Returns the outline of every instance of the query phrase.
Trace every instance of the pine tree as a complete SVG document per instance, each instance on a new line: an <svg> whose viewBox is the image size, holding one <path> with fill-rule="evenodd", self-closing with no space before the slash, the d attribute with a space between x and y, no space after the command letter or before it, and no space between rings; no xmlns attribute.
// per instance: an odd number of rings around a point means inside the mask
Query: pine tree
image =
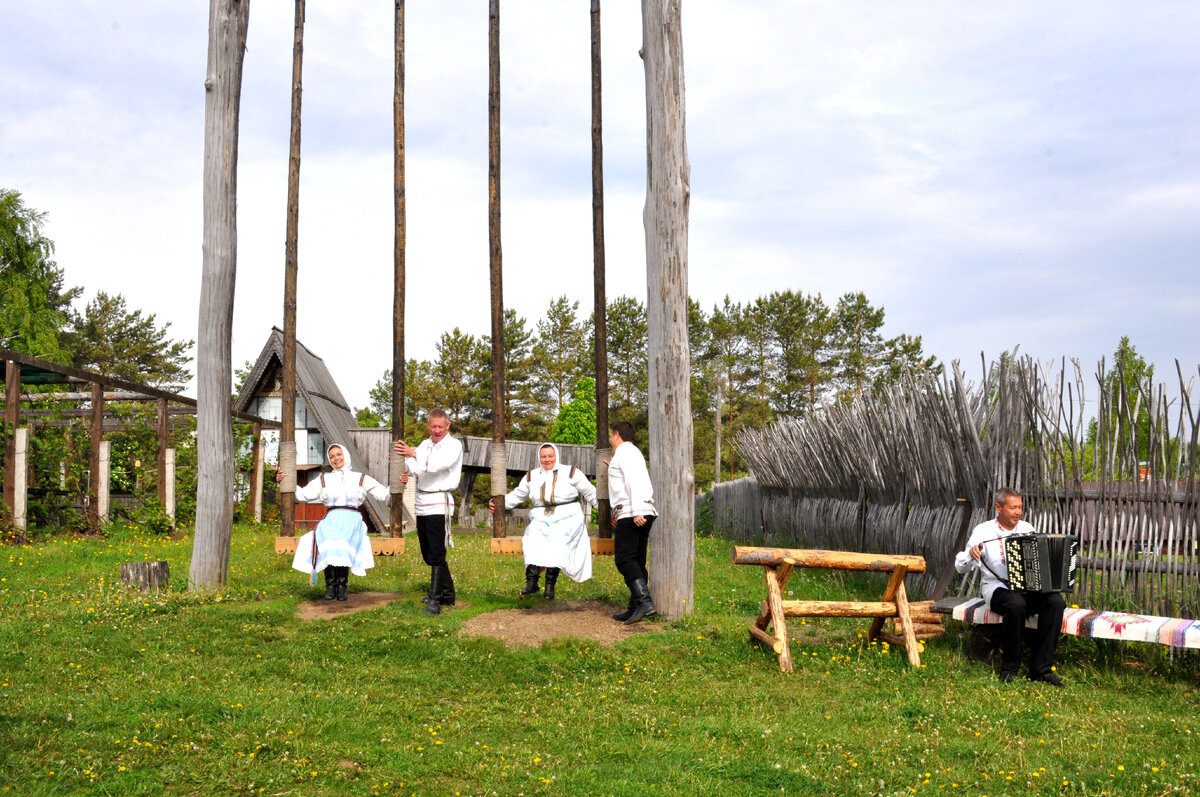
<svg viewBox="0 0 1200 797"><path fill-rule="evenodd" d="M173 340L168 335L170 322L158 327L155 314L143 315L141 310L130 311L122 294L111 295L100 290L81 313L72 313L70 330L63 337L65 347L70 351L76 367L147 383L153 386L178 391L188 380L190 375L187 367L192 358L187 353L195 342Z"/></svg>
<svg viewBox="0 0 1200 797"><path fill-rule="evenodd" d="M555 413L570 400L571 392L578 379L586 373L586 333L581 323L577 320L578 301L570 302L565 295L552 300L544 318L536 323L537 339L533 346L532 360L534 377L544 394L548 409Z"/></svg>

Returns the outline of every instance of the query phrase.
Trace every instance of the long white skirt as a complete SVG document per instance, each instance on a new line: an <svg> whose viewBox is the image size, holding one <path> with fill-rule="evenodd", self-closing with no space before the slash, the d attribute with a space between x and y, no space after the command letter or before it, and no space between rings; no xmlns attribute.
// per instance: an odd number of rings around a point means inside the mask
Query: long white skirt
<svg viewBox="0 0 1200 797"><path fill-rule="evenodd" d="M579 504L556 507L553 515L546 516L543 508L537 507L530 511L530 525L525 529L522 546L526 565L560 568L562 572L576 582L583 582L592 576L592 553L582 508Z"/></svg>
<svg viewBox="0 0 1200 797"><path fill-rule="evenodd" d="M366 576L365 570L374 566L373 551L361 515L356 511L336 510L331 509L314 530L305 534L299 539L292 566L296 570L306 573L320 572L328 566L347 566L355 576ZM312 559L312 547L314 534L317 542L318 555L316 563Z"/></svg>

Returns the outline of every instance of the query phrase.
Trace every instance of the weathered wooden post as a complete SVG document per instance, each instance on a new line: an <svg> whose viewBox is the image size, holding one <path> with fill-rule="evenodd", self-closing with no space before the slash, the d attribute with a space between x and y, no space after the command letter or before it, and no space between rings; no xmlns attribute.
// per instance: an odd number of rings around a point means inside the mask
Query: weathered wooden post
<svg viewBox="0 0 1200 797"><path fill-rule="evenodd" d="M20 368L17 362L10 360L6 362L5 381L5 411L4 422L5 444L4 457L5 467L4 476L3 499L5 512L11 514L14 508L15 472L15 431L19 423L20 379Z"/></svg>
<svg viewBox="0 0 1200 797"><path fill-rule="evenodd" d="M606 319L606 270L604 236L601 58L600 0L591 0L591 46L592 156L592 200L594 287L595 360L596 432L596 476L599 538L610 538L612 534L606 460L611 457L608 440L609 430Z"/></svg>
<svg viewBox="0 0 1200 797"><path fill-rule="evenodd" d="M12 519L13 527L19 532L24 532L27 528L27 486L28 447L29 433L26 428L15 428L14 433L14 455L9 464L12 470L14 484L12 505Z"/></svg>
<svg viewBox="0 0 1200 797"><path fill-rule="evenodd" d="M392 391L392 441L404 441L405 322L406 280L406 216L404 98L404 0L396 0L394 15L394 81L393 108L394 134L394 265ZM397 537L403 536L403 503L405 484L400 480L405 470L405 460L389 450L389 484L391 496L389 511L390 536Z"/></svg>
<svg viewBox="0 0 1200 797"><path fill-rule="evenodd" d="M295 431L296 359L296 296L298 272L298 201L300 158L303 33L305 0L296 0L295 9L291 111L291 120L285 250L284 321L284 344L281 381L282 426L280 435L279 466L284 475L278 490L281 514L281 535L287 537L294 536L294 494L296 487L295 474L297 459Z"/></svg>
<svg viewBox="0 0 1200 797"><path fill-rule="evenodd" d="M164 453L165 487L163 501L164 512L171 520L173 525L176 519L176 450L172 448L167 448Z"/></svg>
<svg viewBox="0 0 1200 797"><path fill-rule="evenodd" d="M104 525L110 522L111 441L104 440L100 442L99 447L98 466L99 474L97 496L97 512L99 525Z"/></svg>
<svg viewBox="0 0 1200 797"><path fill-rule="evenodd" d="M499 0L489 0L489 217L492 368L492 441L490 455L490 491L497 506L503 507L503 498L507 491L504 436L504 321L503 316L500 193L500 72L499 39ZM498 511L493 514L493 538L502 538L506 536L505 512Z"/></svg>
<svg viewBox="0 0 1200 797"><path fill-rule="evenodd" d="M231 338L237 252L236 185L241 77L250 0L210 0L208 59L205 87L205 113L203 269L197 343L197 515L189 582L191 588L218 588L226 584L233 511L232 505L234 465L230 399L232 384Z"/></svg>
<svg viewBox="0 0 1200 797"><path fill-rule="evenodd" d="M261 523L264 487L265 465L265 441L261 434L261 424L255 424L257 432L254 439L253 466L253 475L251 496L253 517L256 523Z"/></svg>
<svg viewBox="0 0 1200 797"><path fill-rule="evenodd" d="M683 58L679 0L642 0L643 55L646 76L648 172L644 224L646 240L648 302L650 469L659 516L652 535L651 578L656 604L671 620L693 612L694 546L694 479L688 327L687 242L690 177L686 150Z"/></svg>
<svg viewBox="0 0 1200 797"><path fill-rule="evenodd" d="M251 512L257 523L261 518L256 514L259 510L256 505L261 501L263 470L262 457L263 453L262 442L262 428L261 423L256 422L252 425L251 440L251 465L249 477L248 503Z"/></svg>
<svg viewBox="0 0 1200 797"><path fill-rule="evenodd" d="M101 458L104 406L104 394L101 384L91 382L89 474L88 497L86 518L89 531L95 533L99 531L104 513L100 512L100 490L102 474Z"/></svg>
<svg viewBox="0 0 1200 797"><path fill-rule="evenodd" d="M156 422L157 444L156 467L157 488L156 492L159 503L165 505L166 487L166 450L169 445L169 408L167 399L159 398L156 402Z"/></svg>

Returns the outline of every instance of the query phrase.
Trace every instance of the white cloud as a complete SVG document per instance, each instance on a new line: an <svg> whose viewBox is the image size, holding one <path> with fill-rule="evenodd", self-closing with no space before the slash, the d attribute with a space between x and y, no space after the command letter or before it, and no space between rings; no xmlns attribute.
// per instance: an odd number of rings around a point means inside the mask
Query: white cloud
<svg viewBox="0 0 1200 797"><path fill-rule="evenodd" d="M1200 269L1196 267L1200 124L1192 97L1200 72L1200 7L1182 2L967 5L958 3L766 2L740 7L697 0L683 6L692 199L689 286L703 306L790 288L836 297L859 289L887 309L888 331L924 334L926 348L946 360L1021 346L1036 356L1096 359L1126 334L1157 362L1200 361L1194 329ZM194 337L200 258L200 182L207 17L201 4L20 4L8 10L0 41L0 182L49 215L47 230L71 284L126 293L132 306L156 313L181 337ZM333 368L351 403L358 405L389 359L392 250L392 6L309 4L305 36L300 251L300 334ZM448 0L407 6L406 117L408 225L408 352L428 358L439 333L456 325L479 335L487 330L487 13L476 1ZM586 7L531 0L502 9L503 221L506 303L532 320L561 292L591 305L589 20ZM235 363L256 355L268 329L280 322L293 19L291 4L256 3L251 10L241 118L238 294L235 315ZM603 8L606 237L609 295L644 295L645 106L640 13L636 4L609 4ZM355 341L348 349L324 345L346 333Z"/></svg>

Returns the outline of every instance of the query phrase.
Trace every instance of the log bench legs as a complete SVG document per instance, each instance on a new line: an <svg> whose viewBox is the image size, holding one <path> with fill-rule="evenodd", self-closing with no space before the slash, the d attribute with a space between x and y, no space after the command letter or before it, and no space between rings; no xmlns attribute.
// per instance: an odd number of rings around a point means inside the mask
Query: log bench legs
<svg viewBox="0 0 1200 797"><path fill-rule="evenodd" d="M793 672L786 621L786 617L850 617L873 618L868 633L868 640L880 639L892 645L904 648L912 667L920 667L920 643L917 636L904 582L909 569L906 564L895 563L881 601L875 602L853 601L784 601L782 595L796 562L795 558L787 557L777 563L763 563L767 594L755 623L749 627L751 640L764 643L777 655L781 671ZM886 618L894 618L901 635L883 632L883 623Z"/></svg>

